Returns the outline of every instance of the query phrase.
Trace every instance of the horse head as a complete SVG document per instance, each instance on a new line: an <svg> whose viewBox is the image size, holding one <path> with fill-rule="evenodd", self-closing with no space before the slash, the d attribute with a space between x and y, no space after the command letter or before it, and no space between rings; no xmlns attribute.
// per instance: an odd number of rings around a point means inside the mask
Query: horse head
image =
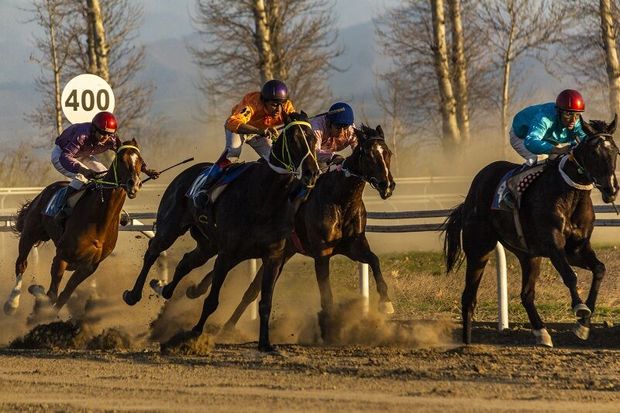
<svg viewBox="0 0 620 413"><path fill-rule="evenodd" d="M303 111L300 113L294 113L288 114L285 118L285 125L280 134L273 144L270 156L270 163L274 165L283 167L291 173L307 187L310 188L314 186L320 172L315 153L316 137L313 131L307 115Z"/></svg>
<svg viewBox="0 0 620 413"><path fill-rule="evenodd" d="M618 181L615 174L616 165L616 161L619 151L614 141L613 134L616 128L617 115L615 115L611 123L607 124L605 121L597 120L586 122L582 119L582 127L587 137L576 146L573 152L575 158L583 168L587 176L602 193L602 198L605 203L610 203L614 201L617 195L619 188Z"/></svg>
<svg viewBox="0 0 620 413"><path fill-rule="evenodd" d="M390 170L390 165L392 153L385 142L384 135L382 128L378 126L374 129L362 124L362 129L355 129L358 144L353 153L346 161L348 164L350 159L358 174L375 188L383 199L387 199L391 196L396 185Z"/></svg>
<svg viewBox="0 0 620 413"><path fill-rule="evenodd" d="M107 173L112 175L111 177L118 186L123 188L126 192L128 197L131 199L135 198L142 185L140 175L144 162L141 156L139 148L135 138L124 142L118 149L110 171Z"/></svg>

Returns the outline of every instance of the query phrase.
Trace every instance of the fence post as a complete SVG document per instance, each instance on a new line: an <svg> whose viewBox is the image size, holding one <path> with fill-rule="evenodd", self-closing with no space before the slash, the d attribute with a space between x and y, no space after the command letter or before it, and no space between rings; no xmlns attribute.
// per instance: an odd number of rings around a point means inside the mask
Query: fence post
<svg viewBox="0 0 620 413"><path fill-rule="evenodd" d="M362 296L363 302L363 311L365 315L369 313L369 268L368 264L363 263L359 263L359 289Z"/></svg>
<svg viewBox="0 0 620 413"><path fill-rule="evenodd" d="M497 242L495 251L496 255L497 283L498 305L498 330L501 331L509 328L508 311L507 284L507 278L506 257L504 248L500 242Z"/></svg>
<svg viewBox="0 0 620 413"><path fill-rule="evenodd" d="M257 272L257 259L249 259L249 279L250 283L253 282L255 276ZM249 316L250 320L255 321L258 317L258 298L250 304L249 311Z"/></svg>

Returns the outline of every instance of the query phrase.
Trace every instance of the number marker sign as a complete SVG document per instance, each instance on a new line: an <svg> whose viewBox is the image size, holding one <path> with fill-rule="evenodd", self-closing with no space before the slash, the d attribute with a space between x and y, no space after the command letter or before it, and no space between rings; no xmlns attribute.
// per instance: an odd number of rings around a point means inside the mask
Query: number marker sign
<svg viewBox="0 0 620 413"><path fill-rule="evenodd" d="M69 122L74 123L90 122L97 113L103 111L113 112L115 105L115 100L113 92L109 84L101 77L91 74L81 74L70 80L63 89L61 97L61 101L63 113Z"/></svg>

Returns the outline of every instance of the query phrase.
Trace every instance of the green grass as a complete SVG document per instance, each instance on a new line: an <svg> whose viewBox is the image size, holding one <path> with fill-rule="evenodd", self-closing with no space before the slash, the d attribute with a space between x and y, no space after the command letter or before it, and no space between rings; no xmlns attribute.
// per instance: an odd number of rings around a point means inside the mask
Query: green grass
<svg viewBox="0 0 620 413"><path fill-rule="evenodd" d="M438 252L409 252L400 254L386 254L380 256L383 274L389 287L389 293L395 306L397 319L443 318L460 320L460 299L464 284L464 264L456 273L446 274L442 254ZM547 322L574 321L570 306L570 294L549 261L545 259L542 265L541 274L536 286L536 304L541 317ZM595 322L620 320L620 261L620 252L614 247L598 247L598 256L607 266L607 275L601 288L594 318ZM318 307L319 298L314 273L314 266L312 260L304 259L287 264L276 289L276 294L291 302L299 299L298 293L302 290L307 298ZM358 296L358 286L357 264L343 257L336 257L331 260L330 277L335 300L341 302ZM475 318L482 321L496 321L498 315L495 264L492 258L486 268L480 287ZM507 259L508 277L509 316L511 322L528 322L527 316L520 299L521 275L518 261L509 253ZM590 288L591 276L589 271L577 270L579 291L584 301ZM371 306L375 305L377 297L374 281L371 276ZM297 294L288 294L293 289Z"/></svg>

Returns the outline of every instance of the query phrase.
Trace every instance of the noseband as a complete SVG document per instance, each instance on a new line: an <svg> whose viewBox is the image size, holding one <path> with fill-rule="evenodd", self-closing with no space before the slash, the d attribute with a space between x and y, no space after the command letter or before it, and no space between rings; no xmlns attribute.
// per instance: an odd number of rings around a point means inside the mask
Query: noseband
<svg viewBox="0 0 620 413"><path fill-rule="evenodd" d="M352 176L358 178L367 183L376 190L378 191L380 190L379 186L379 182L374 176L368 177L364 175L357 174L351 171L345 167L345 163L350 158L346 158L342 163L341 170L344 172L346 177ZM365 140L371 142L377 140L384 140L378 137L368 138ZM363 152L367 152L362 146L360 149Z"/></svg>
<svg viewBox="0 0 620 413"><path fill-rule="evenodd" d="M586 168L581 165L575 157L572 149L570 153L560 161L559 168L560 173L564 179L570 186L583 190L590 190L595 187L600 188L602 187L590 173ZM577 184L569 178L563 170L563 167L567 160L571 160L577 167L577 171L593 184L587 185ZM582 141L579 141L578 145L587 143L587 141L591 139L600 138L605 142L608 138L613 139L612 134L601 132L589 137Z"/></svg>
<svg viewBox="0 0 620 413"><path fill-rule="evenodd" d="M112 163L112 168L114 175L114 181L112 182L101 179L94 179L95 184L98 189L115 189L120 187L126 190L129 188L128 182L124 183L119 183L118 178L117 168L118 162L117 163L119 153L123 150L128 149L135 149L140 155L140 149L133 145L122 145L117 149L115 158Z"/></svg>

